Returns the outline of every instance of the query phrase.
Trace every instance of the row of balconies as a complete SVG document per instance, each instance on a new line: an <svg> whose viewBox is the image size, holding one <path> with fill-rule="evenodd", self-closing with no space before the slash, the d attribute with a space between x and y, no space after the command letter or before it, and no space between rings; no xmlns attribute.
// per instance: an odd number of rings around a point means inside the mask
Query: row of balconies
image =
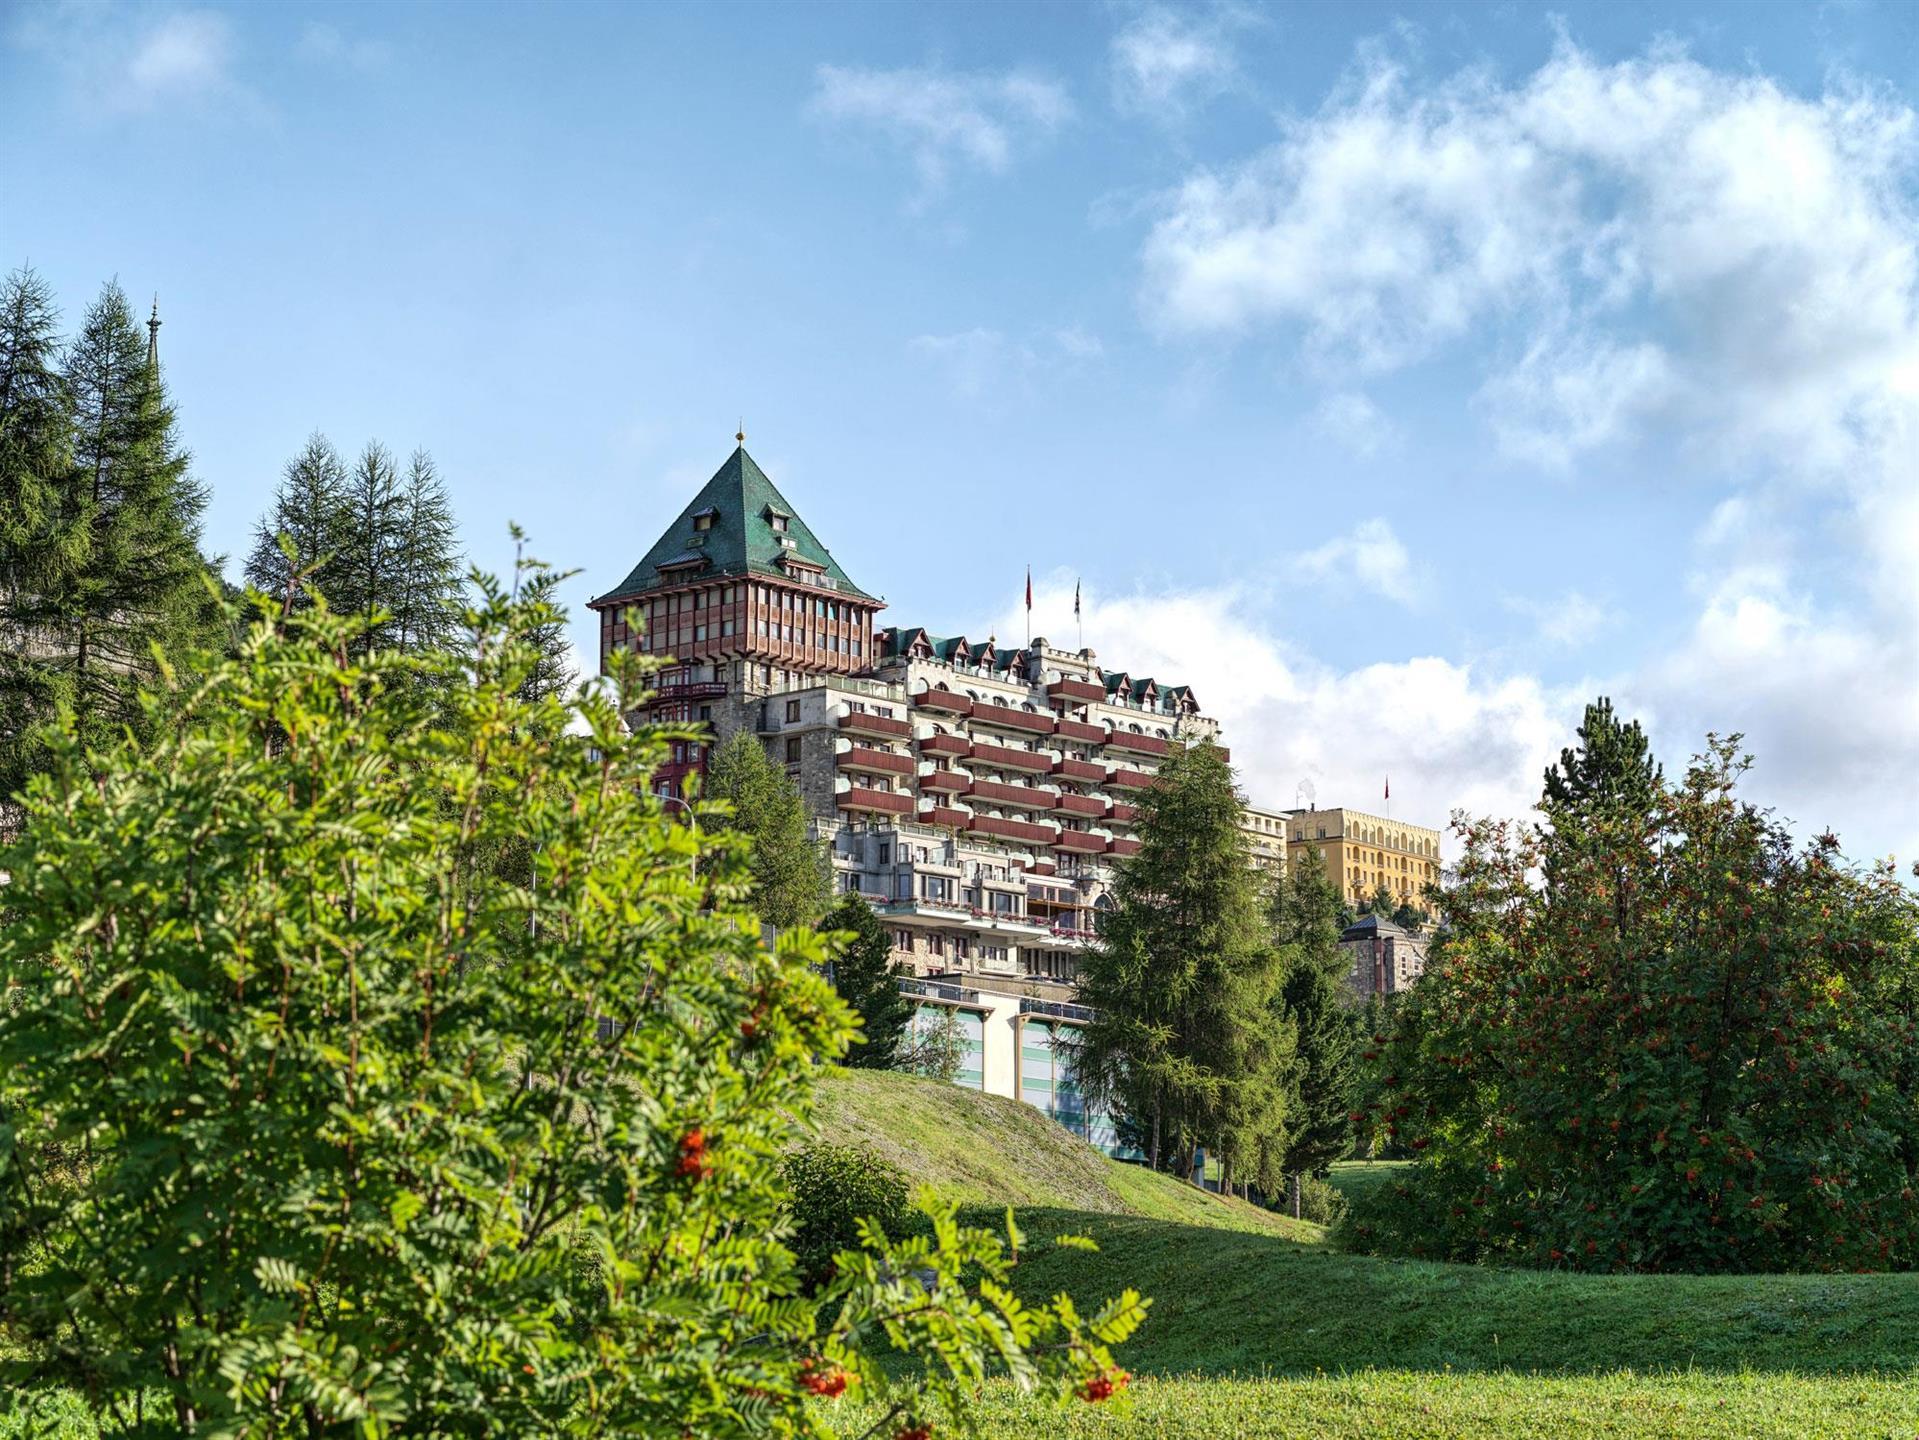
<svg viewBox="0 0 1919 1440"><path fill-rule="evenodd" d="M1056 849L1070 854L1127 856L1137 853L1140 843L1130 838L1065 828L1039 821L984 815L955 804L921 804L916 811L920 823L996 840L1045 849ZM854 786L840 791L837 798L841 808L893 814L910 813L909 797ZM1029 867L1030 873L1043 873L1036 867Z"/></svg>
<svg viewBox="0 0 1919 1440"><path fill-rule="evenodd" d="M930 689L913 696L914 707L953 716L969 718L975 724L1035 735L1060 735L1089 744L1097 744L1138 754L1162 757L1171 752L1172 740L1116 729L1083 721L1057 717L1049 713L1024 710L996 702L980 701L948 690Z"/></svg>

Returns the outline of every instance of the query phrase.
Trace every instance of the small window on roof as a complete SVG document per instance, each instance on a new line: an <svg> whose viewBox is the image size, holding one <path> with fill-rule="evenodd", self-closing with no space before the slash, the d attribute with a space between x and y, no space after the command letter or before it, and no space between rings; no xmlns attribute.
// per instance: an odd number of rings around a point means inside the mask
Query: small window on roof
<svg viewBox="0 0 1919 1440"><path fill-rule="evenodd" d="M769 516L769 522L774 532L783 533L787 531L787 516L775 513Z"/></svg>
<svg viewBox="0 0 1919 1440"><path fill-rule="evenodd" d="M696 531L703 532L711 529L714 517L709 513L694 516L694 526Z"/></svg>

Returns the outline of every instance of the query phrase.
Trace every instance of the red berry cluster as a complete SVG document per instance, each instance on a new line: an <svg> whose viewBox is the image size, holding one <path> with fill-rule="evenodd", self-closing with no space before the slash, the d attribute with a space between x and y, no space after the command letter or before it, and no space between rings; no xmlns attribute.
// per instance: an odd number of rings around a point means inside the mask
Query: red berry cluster
<svg viewBox="0 0 1919 1440"><path fill-rule="evenodd" d="M929 1425L916 1425L900 1429L896 1434L895 1440L931 1440L933 1428Z"/></svg>
<svg viewBox="0 0 1919 1440"><path fill-rule="evenodd" d="M1082 1399L1089 1403L1097 1403L1108 1399L1130 1383L1131 1375L1123 1369L1115 1368L1092 1377L1082 1386L1079 1393Z"/></svg>
<svg viewBox="0 0 1919 1440"><path fill-rule="evenodd" d="M851 1378L845 1370L837 1366L825 1366L809 1361L798 1376L801 1387L814 1395L829 1399L836 1398L846 1391Z"/></svg>
<svg viewBox="0 0 1919 1440"><path fill-rule="evenodd" d="M677 1173L696 1182L709 1178L712 1172L712 1165L707 1155L707 1142L702 1129L696 1128L687 1133L679 1143L680 1156L677 1167Z"/></svg>

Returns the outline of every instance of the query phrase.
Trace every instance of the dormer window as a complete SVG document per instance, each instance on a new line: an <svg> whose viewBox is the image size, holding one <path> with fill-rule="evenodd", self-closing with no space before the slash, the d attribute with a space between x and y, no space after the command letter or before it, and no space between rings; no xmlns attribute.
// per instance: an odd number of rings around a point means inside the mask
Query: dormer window
<svg viewBox="0 0 1919 1440"><path fill-rule="evenodd" d="M788 527L787 517L777 514L769 516L769 522L774 532L785 533Z"/></svg>

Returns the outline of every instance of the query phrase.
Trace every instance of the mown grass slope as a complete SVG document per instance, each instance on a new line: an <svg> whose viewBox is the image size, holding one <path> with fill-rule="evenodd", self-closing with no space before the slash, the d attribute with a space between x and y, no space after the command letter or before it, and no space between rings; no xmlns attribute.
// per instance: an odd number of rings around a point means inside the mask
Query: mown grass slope
<svg viewBox="0 0 1919 1440"><path fill-rule="evenodd" d="M1149 1218L1178 1224L1265 1234L1307 1243L1323 1241L1323 1230L1235 1200L1229 1201L1168 1177L1110 1160L1034 1108L1016 1100L893 1072L834 1070L821 1079L816 1101L815 1128L823 1142L866 1145L894 1163L914 1182L924 1184L964 1206L1027 1207Z"/></svg>

